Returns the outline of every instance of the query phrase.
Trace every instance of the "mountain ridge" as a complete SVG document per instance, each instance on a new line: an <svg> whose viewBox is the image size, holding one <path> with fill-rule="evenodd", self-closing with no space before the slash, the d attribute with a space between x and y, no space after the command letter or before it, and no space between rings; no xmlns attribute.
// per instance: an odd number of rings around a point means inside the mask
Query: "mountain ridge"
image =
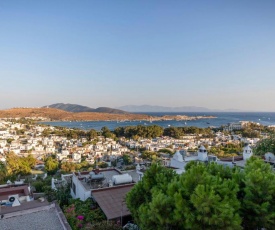
<svg viewBox="0 0 275 230"><path fill-rule="evenodd" d="M101 113L120 114L128 114L128 112L121 110L113 108L105 107L99 107L95 109L90 107L76 104L64 103L56 103L54 104L53 104L41 107L42 108L53 108L69 112L77 113L82 112L92 112Z"/></svg>

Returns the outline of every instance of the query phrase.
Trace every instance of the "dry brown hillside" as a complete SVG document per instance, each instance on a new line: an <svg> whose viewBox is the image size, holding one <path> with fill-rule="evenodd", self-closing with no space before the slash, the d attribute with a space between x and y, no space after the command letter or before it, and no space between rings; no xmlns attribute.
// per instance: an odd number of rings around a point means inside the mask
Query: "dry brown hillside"
<svg viewBox="0 0 275 230"><path fill-rule="evenodd" d="M146 115L136 114L117 114L99 113L89 112L73 113L51 108L14 108L12 109L4 110L0 110L0 118L8 118L31 117L42 117L46 118L50 120L84 120L88 121L97 120L138 120L147 119L150 117Z"/></svg>

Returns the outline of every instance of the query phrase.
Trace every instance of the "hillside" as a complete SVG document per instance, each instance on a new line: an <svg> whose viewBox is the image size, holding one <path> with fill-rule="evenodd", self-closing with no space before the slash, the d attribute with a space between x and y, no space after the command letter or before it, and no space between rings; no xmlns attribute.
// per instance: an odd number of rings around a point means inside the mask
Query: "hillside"
<svg viewBox="0 0 275 230"><path fill-rule="evenodd" d="M114 114L108 113L86 112L69 112L53 108L14 108L12 109L4 110L0 110L0 118L8 118L31 117L41 117L45 118L49 120L56 120L71 121L76 120L89 121L112 120L138 120L147 119L150 117L146 115L134 114Z"/></svg>
<svg viewBox="0 0 275 230"><path fill-rule="evenodd" d="M120 114L125 114L129 113L118 109L117 109L106 107L100 107L96 109L85 106L74 104L57 103L55 104L50 105L41 107L44 108L53 108L75 113L82 112L96 112L103 113Z"/></svg>

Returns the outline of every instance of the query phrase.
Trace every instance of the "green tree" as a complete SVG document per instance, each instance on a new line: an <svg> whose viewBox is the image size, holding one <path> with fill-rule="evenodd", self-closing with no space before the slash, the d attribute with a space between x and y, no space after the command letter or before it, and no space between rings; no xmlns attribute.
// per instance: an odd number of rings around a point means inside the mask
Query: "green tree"
<svg viewBox="0 0 275 230"><path fill-rule="evenodd" d="M172 187L176 188L177 193L175 201L176 205L176 209L174 210L176 219L178 222L182 217L184 220L181 229L241 229L241 219L239 215L240 202L239 202L237 197L239 189L231 170L220 165L212 164L206 165L201 163L199 164L194 164L188 169L186 173L181 175L179 181L174 181ZM181 208L183 204L185 208Z"/></svg>
<svg viewBox="0 0 275 230"><path fill-rule="evenodd" d="M100 222L94 223L85 227L85 230L122 230L122 227L112 222L108 221L104 221Z"/></svg>
<svg viewBox="0 0 275 230"><path fill-rule="evenodd" d="M124 165L128 165L132 163L131 156L130 158L129 154L123 154L122 158L124 163L126 164Z"/></svg>
<svg viewBox="0 0 275 230"><path fill-rule="evenodd" d="M161 153L166 153L171 155L171 157L174 153L175 152L169 149L165 148L163 149L159 149L158 152Z"/></svg>
<svg viewBox="0 0 275 230"><path fill-rule="evenodd" d="M36 159L30 154L24 159L29 163L27 164L31 167L29 168L34 168L34 167L36 163Z"/></svg>
<svg viewBox="0 0 275 230"><path fill-rule="evenodd" d="M31 173L31 166L32 168L35 160L32 156L24 157L20 157L15 154L12 152L6 155L6 164L7 174L8 176L13 175L19 175L19 174L23 175L27 175Z"/></svg>
<svg viewBox="0 0 275 230"><path fill-rule="evenodd" d="M88 135L91 140L92 139L97 138L98 134L96 130L92 129L88 132Z"/></svg>
<svg viewBox="0 0 275 230"><path fill-rule="evenodd" d="M104 136L106 138L110 138L114 139L115 138L115 134L112 133L108 128L109 127L104 126L103 128L102 126L101 132L102 136Z"/></svg>
<svg viewBox="0 0 275 230"><path fill-rule="evenodd" d="M63 162L61 165L61 169L62 171L67 173L70 172L74 172L76 169L76 164L69 162Z"/></svg>
<svg viewBox="0 0 275 230"><path fill-rule="evenodd" d="M134 188L127 194L126 198L126 202L128 207L132 214L132 215L142 229L158 229L157 226L161 226L162 224L156 221L151 219L147 214L152 214L150 211L150 203L156 193L161 193L166 191L168 183L172 180L177 177L174 171L170 169L168 169L154 163L150 168L150 169L146 171L142 180L134 186ZM152 217L155 216L153 213Z"/></svg>
<svg viewBox="0 0 275 230"><path fill-rule="evenodd" d="M51 175L55 174L59 168L59 164L57 160L53 159L52 157L48 157L45 162L45 170Z"/></svg>
<svg viewBox="0 0 275 230"><path fill-rule="evenodd" d="M99 163L98 164L99 168L107 168L108 166L109 165L105 162L101 162Z"/></svg>
<svg viewBox="0 0 275 230"><path fill-rule="evenodd" d="M4 182L6 178L7 174L7 168L5 164L1 161L0 162L0 184Z"/></svg>
<svg viewBox="0 0 275 230"><path fill-rule="evenodd" d="M189 166L189 168L186 173L179 176L175 175L173 171L157 165L153 165L150 169L146 171L142 181L137 184L127 195L127 205L135 220L142 229L169 229L173 230L182 229L241 229L241 218L239 214L240 206L240 202L238 199L239 185L234 175L241 171L234 171L219 165L213 164L208 165L202 164L194 164Z"/></svg>
<svg viewBox="0 0 275 230"><path fill-rule="evenodd" d="M242 208L243 218L244 225L245 229L274 229L275 223L275 175L272 169L269 164L264 163L261 159L256 158L252 158L247 162L247 166L245 167L244 182L245 185L244 190L244 195Z"/></svg>
<svg viewBox="0 0 275 230"><path fill-rule="evenodd" d="M263 139L258 142L254 150L254 154L256 155L263 156L265 153L270 152L275 153L275 135L271 135L269 138Z"/></svg>

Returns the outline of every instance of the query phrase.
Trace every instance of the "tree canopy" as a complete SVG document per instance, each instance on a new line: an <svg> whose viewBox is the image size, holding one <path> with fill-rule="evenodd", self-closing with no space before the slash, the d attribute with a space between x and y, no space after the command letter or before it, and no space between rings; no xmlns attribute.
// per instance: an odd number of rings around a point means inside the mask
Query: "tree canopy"
<svg viewBox="0 0 275 230"><path fill-rule="evenodd" d="M259 141L254 149L254 154L256 155L263 156L265 153L270 152L275 153L275 135L271 135L269 138L263 139Z"/></svg>
<svg viewBox="0 0 275 230"><path fill-rule="evenodd" d="M20 157L15 154L15 153L12 152L6 155L6 174L7 176L14 175L27 175L31 173L31 168L34 167L36 161L32 155L28 155L27 157Z"/></svg>
<svg viewBox="0 0 275 230"><path fill-rule="evenodd" d="M155 164L145 172L143 179L138 183L134 187L127 195L127 205L136 223L143 229L172 229L174 230L181 229L259 229L264 228L269 229L273 229L275 222L275 175L269 164L264 163L261 159L251 158L242 172L239 168L231 168L216 164L192 163L186 167L186 173L177 176L172 170Z"/></svg>
<svg viewBox="0 0 275 230"><path fill-rule="evenodd" d="M57 160L52 158L53 157L48 157L45 162L45 169L48 173L52 175L56 173L59 168L59 164Z"/></svg>

